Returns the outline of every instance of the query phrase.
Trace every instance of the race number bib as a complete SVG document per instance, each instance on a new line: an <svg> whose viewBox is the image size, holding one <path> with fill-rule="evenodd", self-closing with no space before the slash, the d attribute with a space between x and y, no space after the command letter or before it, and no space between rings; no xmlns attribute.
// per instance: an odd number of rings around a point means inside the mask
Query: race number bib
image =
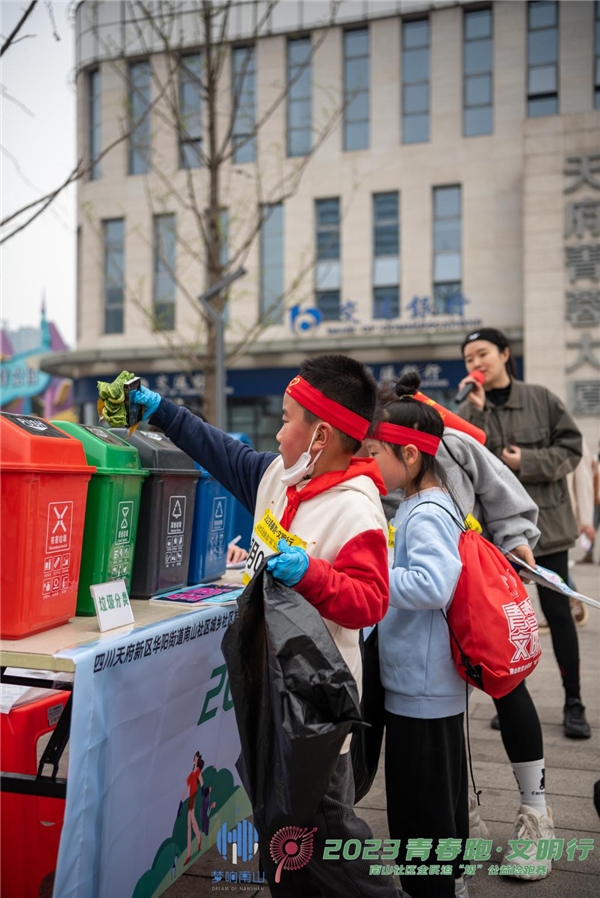
<svg viewBox="0 0 600 898"><path fill-rule="evenodd" d="M475 531L482 534L482 527L479 521L470 513L465 519L464 522L466 529Z"/></svg>
<svg viewBox="0 0 600 898"><path fill-rule="evenodd" d="M388 549L394 549L395 545L395 536L397 528L392 525L391 522L388 522L388 539L387 541L388 545Z"/></svg>
<svg viewBox="0 0 600 898"><path fill-rule="evenodd" d="M289 532L280 524L271 511L267 509L261 519L255 524L252 535L249 552L243 576L244 586L248 583L266 558L278 551L278 543L280 539L285 539L290 546L299 546L306 549L307 543L299 537Z"/></svg>

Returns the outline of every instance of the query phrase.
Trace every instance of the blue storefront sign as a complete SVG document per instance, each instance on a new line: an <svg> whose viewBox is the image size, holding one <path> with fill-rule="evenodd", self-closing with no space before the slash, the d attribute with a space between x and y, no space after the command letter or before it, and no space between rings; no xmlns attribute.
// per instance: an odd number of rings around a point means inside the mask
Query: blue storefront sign
<svg viewBox="0 0 600 898"><path fill-rule="evenodd" d="M465 368L462 360L443 360L439 361L417 361L368 365L379 383L394 382L409 370L417 370L421 377L421 388L425 391L454 389L465 375ZM299 372L296 367L269 368L231 369L227 371L227 393L230 398L245 398L272 395L282 395L289 382ZM140 374L145 384L166 398L201 398L205 381L202 373L171 372L166 374ZM97 378L88 377L77 380L74 386L74 397L77 404L97 401ZM522 359L516 358L517 367L520 377L522 370ZM107 374L105 379L111 379L113 375Z"/></svg>

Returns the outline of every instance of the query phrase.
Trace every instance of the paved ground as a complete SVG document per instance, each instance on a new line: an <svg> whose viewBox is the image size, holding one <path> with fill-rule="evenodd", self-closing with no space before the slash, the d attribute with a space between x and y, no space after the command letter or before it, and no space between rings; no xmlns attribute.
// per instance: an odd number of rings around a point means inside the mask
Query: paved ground
<svg viewBox="0 0 600 898"><path fill-rule="evenodd" d="M598 845L585 862L558 860L550 876L541 882L524 882L487 875L487 864L468 885L471 898L596 898L600 895L600 822L592 802L593 783L600 777L600 612L589 608L589 624L579 631L582 665L583 698L594 733L591 740L580 742L566 739L562 732L562 687L549 636L542 635L543 657L536 671L527 681L543 725L545 747L547 796L554 813L557 837L566 839L592 837ZM471 744L477 785L482 791L482 815L487 822L496 845L506 847L519 804L519 794L498 733L489 727L494 705L483 693L475 692L470 703ZM214 847L167 891L168 898L201 898L218 895L223 890L229 895L268 898L270 893L267 887L258 890L251 885L215 884L212 880L212 870L224 870L226 866ZM388 836L386 818L383 772L381 767L372 790L360 806L362 815L369 823L375 836L382 839ZM600 568L596 565L576 565L573 572L579 591L600 600ZM237 868L257 870L255 863ZM404 886L410 893L410 879L405 878Z"/></svg>

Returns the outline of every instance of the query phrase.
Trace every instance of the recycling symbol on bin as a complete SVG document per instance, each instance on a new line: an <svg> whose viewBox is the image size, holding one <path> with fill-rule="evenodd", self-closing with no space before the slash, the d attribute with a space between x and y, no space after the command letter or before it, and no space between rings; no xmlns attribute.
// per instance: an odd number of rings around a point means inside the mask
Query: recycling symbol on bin
<svg viewBox="0 0 600 898"><path fill-rule="evenodd" d="M128 518L130 507L128 506L123 506L122 511L122 520L120 525L120 529L124 530L129 528Z"/></svg>
<svg viewBox="0 0 600 898"><path fill-rule="evenodd" d="M184 528L186 505L186 496L171 496L169 502L169 507L168 534L172 534L176 533L180 534L184 532Z"/></svg>

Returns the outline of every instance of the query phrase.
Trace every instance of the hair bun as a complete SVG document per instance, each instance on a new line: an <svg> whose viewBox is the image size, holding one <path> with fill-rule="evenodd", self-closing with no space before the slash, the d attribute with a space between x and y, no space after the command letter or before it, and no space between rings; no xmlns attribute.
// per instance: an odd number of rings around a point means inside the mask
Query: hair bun
<svg viewBox="0 0 600 898"><path fill-rule="evenodd" d="M417 371L409 371L400 378L395 387L395 392L398 397L413 396L419 389L421 382L421 378Z"/></svg>

